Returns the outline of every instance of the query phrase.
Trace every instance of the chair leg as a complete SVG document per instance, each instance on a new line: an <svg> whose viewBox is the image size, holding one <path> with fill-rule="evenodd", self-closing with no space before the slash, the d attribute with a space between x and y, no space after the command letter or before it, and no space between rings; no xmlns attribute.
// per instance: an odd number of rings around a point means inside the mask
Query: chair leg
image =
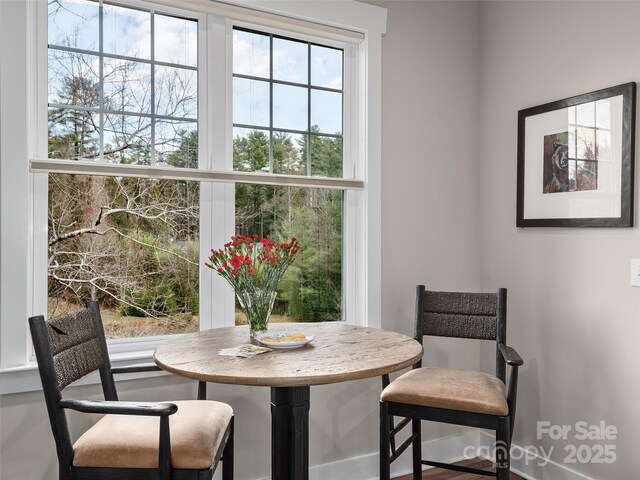
<svg viewBox="0 0 640 480"><path fill-rule="evenodd" d="M390 418L388 412L388 403L381 401L380 404L380 480L390 480Z"/></svg>
<svg viewBox="0 0 640 480"><path fill-rule="evenodd" d="M224 448L222 458L222 480L233 480L234 476L234 419L232 416L230 423L230 433Z"/></svg>
<svg viewBox="0 0 640 480"><path fill-rule="evenodd" d="M412 419L412 434L414 435L414 439L412 443L413 467L413 480L422 480L422 461L421 438L421 420L417 419Z"/></svg>
<svg viewBox="0 0 640 480"><path fill-rule="evenodd" d="M171 465L170 432L170 424L168 415L160 417L159 442L159 450L158 473L159 480L171 480Z"/></svg>
<svg viewBox="0 0 640 480"><path fill-rule="evenodd" d="M509 480L510 472L510 448L511 442L510 421L509 417L500 417L498 421L498 428L496 434L496 442L495 455L497 480Z"/></svg>
<svg viewBox="0 0 640 480"><path fill-rule="evenodd" d="M199 381L198 384L197 399L200 400L206 400L207 398L207 383L204 381Z"/></svg>
<svg viewBox="0 0 640 480"><path fill-rule="evenodd" d="M58 479L61 480L70 480L70 471L71 467L65 467L61 465L59 465L59 475Z"/></svg>

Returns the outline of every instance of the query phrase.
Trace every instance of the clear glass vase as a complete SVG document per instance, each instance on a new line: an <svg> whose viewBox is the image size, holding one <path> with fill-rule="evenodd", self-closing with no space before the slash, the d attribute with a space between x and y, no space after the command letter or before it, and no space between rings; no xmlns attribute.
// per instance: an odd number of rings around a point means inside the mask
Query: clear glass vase
<svg viewBox="0 0 640 480"><path fill-rule="evenodd" d="M269 320L277 293L276 291L268 291L259 289L252 292L242 291L244 292L235 292L241 307L245 314L250 328L250 336L253 340L257 335L267 332Z"/></svg>

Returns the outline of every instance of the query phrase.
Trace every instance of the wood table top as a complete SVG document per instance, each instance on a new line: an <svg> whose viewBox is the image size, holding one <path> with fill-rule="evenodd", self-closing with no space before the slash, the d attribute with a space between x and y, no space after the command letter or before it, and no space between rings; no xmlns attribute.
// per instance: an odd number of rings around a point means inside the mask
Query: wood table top
<svg viewBox="0 0 640 480"><path fill-rule="evenodd" d="M154 354L154 360L163 370L194 379L217 383L280 387L318 385L378 376L396 371L411 366L421 359L423 351L422 345L410 337L394 332L366 327L358 327L339 322L320 323L278 323L269 326L269 331L291 331L314 335L312 342L300 348L284 350L277 349L249 358L222 356L218 354L221 349L235 347L249 343L249 331L247 326L219 328L185 335L158 347Z"/></svg>

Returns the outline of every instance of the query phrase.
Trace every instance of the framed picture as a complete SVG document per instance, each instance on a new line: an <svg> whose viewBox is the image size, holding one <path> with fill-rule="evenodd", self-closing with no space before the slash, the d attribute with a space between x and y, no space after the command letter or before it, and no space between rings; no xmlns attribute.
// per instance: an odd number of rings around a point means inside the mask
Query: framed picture
<svg viewBox="0 0 640 480"><path fill-rule="evenodd" d="M552 226L575 227L629 227L633 226L634 157L636 83L629 83L518 111L517 221L517 227L543 227Z"/></svg>

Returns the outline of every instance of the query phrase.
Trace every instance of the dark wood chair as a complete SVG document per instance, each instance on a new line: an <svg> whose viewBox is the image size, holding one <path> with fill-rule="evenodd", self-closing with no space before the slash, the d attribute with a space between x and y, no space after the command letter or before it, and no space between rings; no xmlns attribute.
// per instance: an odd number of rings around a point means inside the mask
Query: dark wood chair
<svg viewBox="0 0 640 480"><path fill-rule="evenodd" d="M413 480L422 479L422 465L481 475L495 476L500 480L508 480L510 468L510 449L515 417L518 369L524 362L516 351L506 345L506 289L501 289L496 293L461 293L428 291L420 284L417 288L415 339L422 343L424 335L489 340L496 342L496 375L473 371L422 367L420 362L410 371L389 383L389 376L383 376L383 389L380 402L380 480L389 480L391 464L411 445L413 453ZM477 469L422 459L421 442L421 420L425 420L490 429L496 431L496 472ZM410 422L412 426L412 435L396 449L395 435ZM506 365L511 366L508 390L505 385ZM392 416L405 417L396 425Z"/></svg>
<svg viewBox="0 0 640 480"><path fill-rule="evenodd" d="M229 405L219 402L195 400L169 402L126 402L118 400L113 374L158 370L157 365L111 367L98 302L89 302L85 309L45 321L43 316L30 317L29 321L47 408L57 450L60 480L138 479L143 480L211 480L219 460L223 461L222 476L224 480L233 480L233 411ZM62 390L73 382L95 370L99 370L105 401L67 399L62 397ZM107 414L72 444L66 417L66 409L89 413Z"/></svg>

